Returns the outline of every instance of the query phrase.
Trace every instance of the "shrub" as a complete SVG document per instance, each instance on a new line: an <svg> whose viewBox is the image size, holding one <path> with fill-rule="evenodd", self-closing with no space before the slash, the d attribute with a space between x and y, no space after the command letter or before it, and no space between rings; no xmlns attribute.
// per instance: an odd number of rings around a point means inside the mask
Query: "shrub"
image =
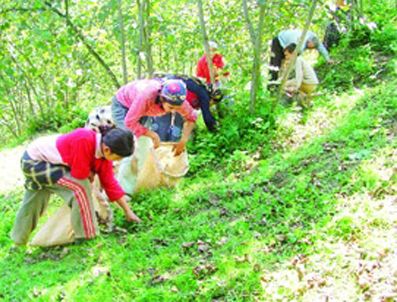
<svg viewBox="0 0 397 302"><path fill-rule="evenodd" d="M28 134L31 135L41 132L53 131L56 132L67 132L73 129L78 128L83 126L87 118L88 114L86 110L81 108L77 105L67 110L60 104L57 104L56 107L51 110L49 110L43 114L33 118L29 121L28 125Z"/></svg>

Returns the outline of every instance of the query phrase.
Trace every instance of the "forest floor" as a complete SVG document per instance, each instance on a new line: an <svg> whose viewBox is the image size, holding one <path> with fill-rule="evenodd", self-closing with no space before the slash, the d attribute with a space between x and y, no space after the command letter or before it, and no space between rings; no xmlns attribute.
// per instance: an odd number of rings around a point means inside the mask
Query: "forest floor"
<svg viewBox="0 0 397 302"><path fill-rule="evenodd" d="M8 191L11 191L16 188L20 187L23 183L23 176L20 167L20 159L25 149L25 146L20 146L10 149L5 149L0 151L0 180L1 178L0 187L0 193L4 193Z"/></svg>
<svg viewBox="0 0 397 302"><path fill-rule="evenodd" d="M313 100L313 107L302 113L296 106L278 108L275 127L270 134L264 123L265 116L254 116L247 127L238 132L240 124L246 121L242 114L233 116L218 134L208 134L208 142L199 137L195 142L203 147L190 156L192 170L177 187L140 193L132 198L131 206L142 220L142 224L127 224L120 210L115 210L115 223L118 227L112 233L104 232L93 240L57 248L14 247L9 236L23 193L19 162L24 146L1 150L0 155L0 301L271 301L311 301L315 302L348 301L397 301L397 102L396 57L391 55L374 67L378 53L372 52L369 44L361 47L340 50L338 63L326 71L323 82L324 90ZM40 226L60 203L50 201L49 210L40 221ZM248 102L245 98L235 102ZM220 145L223 138L227 146ZM214 136L219 141L211 142Z"/></svg>
<svg viewBox="0 0 397 302"><path fill-rule="evenodd" d="M238 162L247 166L238 174L215 170L204 177L189 177L175 190L158 190L138 198L132 206L144 220L140 226L129 226L122 220L121 213L117 213L116 222L129 232L119 231L82 244L50 249L30 248L14 249L8 235L22 196L21 177L18 164L23 147L1 151L0 163L3 182L0 195L1 216L0 231L0 268L2 275L0 286L0 299L7 301L78 301L82 300L97 301L209 301L397 301L397 199L396 164L397 160L395 107L396 96L391 83L378 89L357 90L334 97L331 103L327 100L320 101L304 116L293 108L278 118L277 152L269 158Z"/></svg>

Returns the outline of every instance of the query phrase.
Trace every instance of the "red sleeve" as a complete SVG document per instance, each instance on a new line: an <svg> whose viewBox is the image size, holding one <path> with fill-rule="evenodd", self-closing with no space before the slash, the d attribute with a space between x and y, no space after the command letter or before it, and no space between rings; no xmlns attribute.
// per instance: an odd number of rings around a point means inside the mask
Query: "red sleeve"
<svg viewBox="0 0 397 302"><path fill-rule="evenodd" d="M102 160L97 160L97 172L100 182L108 197L110 201L115 201L120 199L125 193L114 176L113 167L112 162L108 160Z"/></svg>
<svg viewBox="0 0 397 302"><path fill-rule="evenodd" d="M208 68L206 59L205 55L199 59L197 66L196 75L198 77L205 78L207 81L208 83L209 73L209 68Z"/></svg>
<svg viewBox="0 0 397 302"><path fill-rule="evenodd" d="M223 68L225 65L224 60L222 56L223 55L217 54L213 57L213 63L215 67L219 68Z"/></svg>
<svg viewBox="0 0 397 302"><path fill-rule="evenodd" d="M80 138L75 141L73 145L73 149L71 151L71 159L69 163L71 176L77 179L86 179L90 176L92 159L94 155L95 150L93 149L95 148L92 143L88 138Z"/></svg>

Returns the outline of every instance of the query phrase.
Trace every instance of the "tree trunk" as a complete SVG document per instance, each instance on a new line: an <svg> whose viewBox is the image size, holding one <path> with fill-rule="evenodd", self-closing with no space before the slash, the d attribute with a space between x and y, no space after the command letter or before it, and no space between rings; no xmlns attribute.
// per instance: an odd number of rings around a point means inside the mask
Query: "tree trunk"
<svg viewBox="0 0 397 302"><path fill-rule="evenodd" d="M215 74L212 59L212 55L210 52L209 41L206 29L206 25L205 23L203 9L203 5L201 0L198 0L197 3L198 4L199 14L200 26L203 38L203 42L205 50L205 54L207 63L209 69L210 77L211 84L214 85L215 83ZM217 113L220 118L222 118L223 114L219 104L216 104Z"/></svg>
<svg viewBox="0 0 397 302"><path fill-rule="evenodd" d="M30 110L30 114L31 112L32 116L35 116L36 115L34 107L33 102L29 88L25 80L24 85L26 92L29 105Z"/></svg>
<svg viewBox="0 0 397 302"><path fill-rule="evenodd" d="M125 38L124 23L122 11L122 0L118 0L118 14L120 33L121 40L120 42L121 46L122 64L123 78L123 82L125 85L128 81L127 61L126 56Z"/></svg>
<svg viewBox="0 0 397 302"><path fill-rule="evenodd" d="M20 65L16 59L11 53L10 56L11 59L19 70L20 70L23 75L25 79L26 83L28 83L31 88L37 99L37 104L38 104L41 115L45 114L44 113L44 109L41 103L39 94L37 92L33 83L32 82L31 78L29 77L27 72ZM48 99L47 100L48 102Z"/></svg>
<svg viewBox="0 0 397 302"><path fill-rule="evenodd" d="M305 24L304 29L296 47L296 48L288 65L286 71L283 75L279 89L278 95L279 99L283 93L284 87L288 78L289 75L293 68L294 67L298 52L299 52L302 47L303 42L311 23L312 18L314 13L317 2L317 0L312 0L312 2L310 10ZM276 104L274 103L272 107L274 108Z"/></svg>
<svg viewBox="0 0 397 302"><path fill-rule="evenodd" d="M7 39L8 42L12 47L15 50L23 57L31 68L36 68L32 61L30 60L29 56L24 53L18 46L11 41ZM26 77L29 85L32 89L33 92L36 97L37 103L39 107L41 115L42 113L43 115L43 106L40 100L41 96L38 95L37 90L33 85L31 76L29 74L29 77ZM38 77L41 81L44 91L48 91L49 90L47 80L40 74L39 73ZM49 104L49 100L47 94L43 94L46 100Z"/></svg>
<svg viewBox="0 0 397 302"><path fill-rule="evenodd" d="M265 14L265 4L261 4L260 6L259 19L257 31L254 48L254 60L252 74L252 79L250 95L250 114L254 113L256 100L258 91L260 87L261 81L261 68L262 38L263 26Z"/></svg>
<svg viewBox="0 0 397 302"><path fill-rule="evenodd" d="M140 0L137 0L138 13L139 33L138 51L137 56L137 75L138 79L142 79L142 64L141 53L143 52L144 36L144 25L143 6L143 2L142 4ZM141 0L143 1L145 1L146 0Z"/></svg>
<svg viewBox="0 0 397 302"><path fill-rule="evenodd" d="M18 114L17 110L13 101L11 97L9 97L7 98L11 108L15 123L16 123L16 132L18 136L21 132L21 123L20 118L21 118Z"/></svg>
<svg viewBox="0 0 397 302"><path fill-rule="evenodd" d="M204 21L203 5L201 0L198 0L199 17L203 39L203 43L204 45L206 58L210 73L210 79L212 84L214 84L215 80L213 64L209 46L208 37L206 30L205 19Z"/></svg>
<svg viewBox="0 0 397 302"><path fill-rule="evenodd" d="M150 40L151 35L151 31L150 12L150 0L145 0L145 25L144 29L145 37L145 53L146 51L145 57L146 55L147 69L148 75L151 77L153 74L153 62L152 53L151 38Z"/></svg>
<svg viewBox="0 0 397 302"><path fill-rule="evenodd" d="M255 33L254 28L251 21L249 16L248 9L247 0L243 0L242 2L243 6L243 10L244 16L248 29L250 36L251 41L254 46L256 42L256 37Z"/></svg>

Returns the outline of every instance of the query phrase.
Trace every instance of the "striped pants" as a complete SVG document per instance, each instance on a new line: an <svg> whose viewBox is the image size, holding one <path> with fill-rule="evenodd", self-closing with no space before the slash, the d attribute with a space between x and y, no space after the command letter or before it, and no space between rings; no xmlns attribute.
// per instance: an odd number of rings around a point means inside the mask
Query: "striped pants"
<svg viewBox="0 0 397 302"><path fill-rule="evenodd" d="M39 217L43 215L48 204L50 196L54 193L62 197L67 204L71 207L71 222L75 235L75 239L82 238L89 239L94 237L99 233L97 221L91 196L91 184L88 179L84 180L80 180L73 178L68 171L62 178L58 180L56 184L46 186L40 190L26 190L22 205L18 212L11 235L12 240L18 245L25 245L28 241L31 233L37 225Z"/></svg>

